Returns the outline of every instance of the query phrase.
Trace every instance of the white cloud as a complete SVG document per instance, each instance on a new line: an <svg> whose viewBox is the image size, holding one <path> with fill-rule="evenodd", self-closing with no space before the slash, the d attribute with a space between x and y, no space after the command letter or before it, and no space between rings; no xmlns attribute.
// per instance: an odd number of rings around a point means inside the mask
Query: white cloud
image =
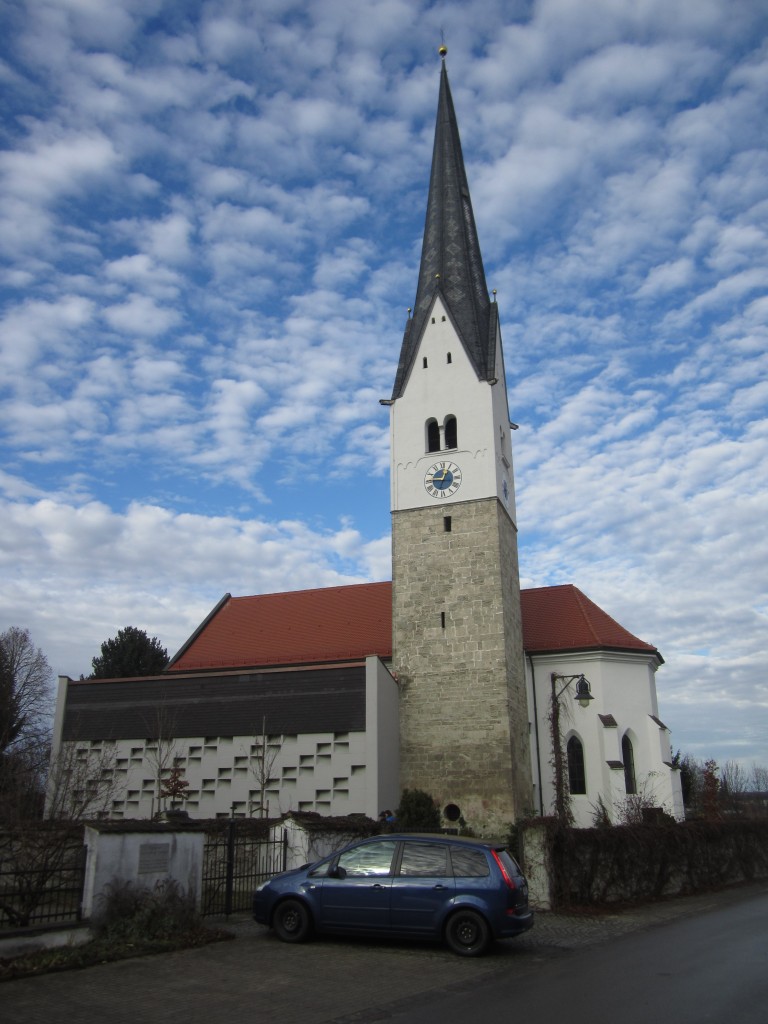
<svg viewBox="0 0 768 1024"><path fill-rule="evenodd" d="M0 542L8 623L27 625L59 669L84 672L102 640L130 621L177 647L221 595L388 576L387 419L377 400L390 394L406 313L415 292L439 72L436 43L445 29L450 73L490 287L498 289L515 435L522 572L534 584L573 581L633 631L659 645L668 661L659 674L662 716L697 753L734 752L767 761L760 641L768 605L759 569L764 562L768 228L767 23L758 5L727 0L540 0L535 4L472 0L458 5L382 0L262 0L258 5L209 0L201 7L146 0L43 0L17 10L0 45L0 67L9 115L0 168L0 382L5 532Z"/></svg>
<svg viewBox="0 0 768 1024"><path fill-rule="evenodd" d="M315 531L299 520L274 522L174 513L167 509L135 503L121 514L96 501L78 507L56 499L24 501L17 498L2 502L4 537L0 552L0 567L14 566L13 582L0 599L0 622L26 622L38 643L46 635L46 652L56 671L76 675L87 670L102 641L129 623L146 629L172 650L178 648L223 593L273 592L388 577L389 538L366 540L346 523L333 530ZM39 573L40 558L44 560L45 573Z"/></svg>
<svg viewBox="0 0 768 1024"><path fill-rule="evenodd" d="M169 307L162 308L151 298L145 295L133 294L123 303L104 307L103 316L113 329L131 335L156 336L164 333L171 327L176 325L181 319L177 311Z"/></svg>

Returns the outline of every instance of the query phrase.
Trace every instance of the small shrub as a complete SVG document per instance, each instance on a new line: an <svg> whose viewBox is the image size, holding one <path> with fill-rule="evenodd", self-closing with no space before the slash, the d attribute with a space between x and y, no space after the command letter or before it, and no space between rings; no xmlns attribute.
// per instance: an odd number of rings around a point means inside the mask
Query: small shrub
<svg viewBox="0 0 768 1024"><path fill-rule="evenodd" d="M164 940L194 932L201 927L193 897L183 892L175 880L159 881L152 890L117 881L107 886L101 898L102 904L94 922L97 937L111 941L138 942Z"/></svg>
<svg viewBox="0 0 768 1024"><path fill-rule="evenodd" d="M196 911L193 898L185 894L175 881L159 883L151 890L115 880L102 897L99 912L92 922L95 939L85 944L38 951L7 960L0 959L0 982L56 971L81 968L135 956L193 947L233 938L232 934L220 929L210 929L203 925Z"/></svg>
<svg viewBox="0 0 768 1024"><path fill-rule="evenodd" d="M397 824L400 829L417 831L436 832L441 831L441 819L439 810L433 798L424 791L417 789L405 789L402 794L400 804L397 810Z"/></svg>
<svg viewBox="0 0 768 1024"><path fill-rule="evenodd" d="M600 795L596 804L592 805L592 825L596 828L608 828L612 827L612 823L609 811L604 802L602 795Z"/></svg>

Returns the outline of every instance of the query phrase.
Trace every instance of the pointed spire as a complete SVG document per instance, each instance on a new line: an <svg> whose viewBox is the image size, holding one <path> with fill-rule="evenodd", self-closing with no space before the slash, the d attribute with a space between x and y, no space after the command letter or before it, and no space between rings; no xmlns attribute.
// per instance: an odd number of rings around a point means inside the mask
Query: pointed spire
<svg viewBox="0 0 768 1024"><path fill-rule="evenodd" d="M440 46L442 66L431 174L419 277L413 315L406 327L392 399L401 395L436 296L440 295L479 378L489 380L494 378L497 307L489 298L465 169L458 128L445 63L446 47Z"/></svg>

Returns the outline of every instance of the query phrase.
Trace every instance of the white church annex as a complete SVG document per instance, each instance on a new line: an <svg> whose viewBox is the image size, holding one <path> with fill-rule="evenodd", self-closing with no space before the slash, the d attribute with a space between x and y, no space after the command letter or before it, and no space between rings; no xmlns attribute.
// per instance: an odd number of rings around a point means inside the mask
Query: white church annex
<svg viewBox="0 0 768 1024"><path fill-rule="evenodd" d="M479 834L503 835L516 818L551 814L556 803L551 712L557 706L567 797L575 825L590 826L599 807L620 822L633 800L683 818L679 773L671 767L670 734L659 717L654 673L664 660L654 646L638 639L572 585L520 590L511 434L498 306L488 292L444 56L417 297L406 327L392 394L390 399L393 582L221 600L160 676L117 680L60 680L54 734L54 755L68 744L83 758L106 753L116 779L101 812L113 818L149 817L162 807L161 785L174 767L188 784L183 805L192 817L277 815L291 810L375 816L397 806L403 787L425 789L436 799L448 825L461 818Z"/></svg>

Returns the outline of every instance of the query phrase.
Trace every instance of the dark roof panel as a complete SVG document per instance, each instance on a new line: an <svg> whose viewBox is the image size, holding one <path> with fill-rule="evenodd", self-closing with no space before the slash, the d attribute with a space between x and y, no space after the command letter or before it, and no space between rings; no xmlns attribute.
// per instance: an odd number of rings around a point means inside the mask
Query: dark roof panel
<svg viewBox="0 0 768 1024"><path fill-rule="evenodd" d="M264 723L268 734L295 735L320 732L360 732L365 730L365 665L354 665L287 671L145 677L137 679L69 681L63 733L63 740L156 738L161 730L178 737L261 735Z"/></svg>

